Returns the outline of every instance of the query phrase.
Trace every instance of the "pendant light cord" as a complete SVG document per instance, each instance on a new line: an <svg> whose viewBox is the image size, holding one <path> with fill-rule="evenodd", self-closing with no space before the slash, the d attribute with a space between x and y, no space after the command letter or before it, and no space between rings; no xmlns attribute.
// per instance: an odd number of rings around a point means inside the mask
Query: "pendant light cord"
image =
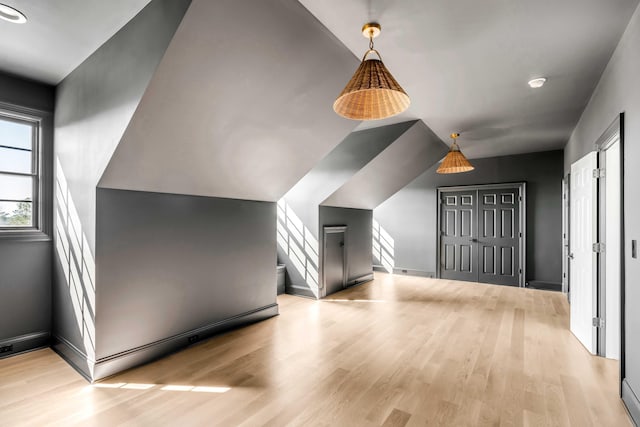
<svg viewBox="0 0 640 427"><path fill-rule="evenodd" d="M375 53L378 57L382 63L382 59L380 53L376 50L374 49L373 32L370 32L369 40L369 49L364 55L362 61L366 60L367 56L371 53Z"/></svg>
<svg viewBox="0 0 640 427"><path fill-rule="evenodd" d="M382 54L381 56L379 52L373 48L373 33L369 33L369 50L365 52L364 56L362 58L363 62L365 60L370 53L374 53L377 55L380 60L381 63L382 61Z"/></svg>

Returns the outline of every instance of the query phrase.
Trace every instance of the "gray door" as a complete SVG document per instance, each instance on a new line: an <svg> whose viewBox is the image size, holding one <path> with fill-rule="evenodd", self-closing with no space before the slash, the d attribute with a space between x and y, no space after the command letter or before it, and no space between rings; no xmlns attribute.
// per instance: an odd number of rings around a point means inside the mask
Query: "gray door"
<svg viewBox="0 0 640 427"><path fill-rule="evenodd" d="M478 282L519 286L520 266L519 239L521 239L519 201L519 189L513 187L512 189L478 190L478 228L479 232L478 239Z"/></svg>
<svg viewBox="0 0 640 427"><path fill-rule="evenodd" d="M470 281L477 281L477 221L476 217L477 205L477 190L441 193L441 214L440 219L441 249L440 254L441 260L441 278L448 279Z"/></svg>
<svg viewBox="0 0 640 427"><path fill-rule="evenodd" d="M345 232L325 232L324 241L324 256L323 267L324 281L327 295L340 291L345 288L345 265L344 246Z"/></svg>
<svg viewBox="0 0 640 427"><path fill-rule="evenodd" d="M444 279L471 281L516 286L520 285L522 273L521 258L522 232L521 215L521 193L520 184L510 188L495 188L491 186L485 189L479 188L452 191L441 189L440 197L440 277Z"/></svg>

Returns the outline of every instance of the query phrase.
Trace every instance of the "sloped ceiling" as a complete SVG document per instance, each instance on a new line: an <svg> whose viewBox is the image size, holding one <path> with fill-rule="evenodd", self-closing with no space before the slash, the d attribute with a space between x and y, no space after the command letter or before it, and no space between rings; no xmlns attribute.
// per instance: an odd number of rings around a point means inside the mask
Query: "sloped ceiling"
<svg viewBox="0 0 640 427"><path fill-rule="evenodd" d="M350 178L403 134L415 122L408 122L359 131L351 133L310 171L290 190L285 194L284 199L309 229L316 232L318 222L318 207L323 200L347 182Z"/></svg>
<svg viewBox="0 0 640 427"><path fill-rule="evenodd" d="M447 151L447 146L421 121L416 121L412 126L390 145L330 196L322 202L322 206L329 206L365 209L373 209L390 197L444 157Z"/></svg>
<svg viewBox="0 0 640 427"><path fill-rule="evenodd" d="M65 180L81 223L91 247L95 245L95 188L136 109L160 61L189 5L190 0L154 0L60 83L57 88L54 122L55 157L58 164L56 171L56 186L63 190Z"/></svg>
<svg viewBox="0 0 640 427"><path fill-rule="evenodd" d="M411 108L404 115L381 122L363 122L361 128L420 118L445 142L450 132L461 131L461 147L468 157L487 157L562 148L567 141L639 0L546 0L524 1L486 0L322 0L299 0L359 58L366 50L367 42L360 33L361 26L367 21L379 21L382 26L382 35L376 39L376 45L389 69L412 98ZM548 83L540 90L529 89L527 82L537 76L547 76Z"/></svg>
<svg viewBox="0 0 640 427"><path fill-rule="evenodd" d="M271 0L247 2L194 0L187 12L124 135L99 183L102 187L256 200L277 201L322 158L348 135L359 123L338 117L332 110L333 101L358 63L357 59L296 0Z"/></svg>
<svg viewBox="0 0 640 427"><path fill-rule="evenodd" d="M416 122L407 122L382 127L353 132L348 136L295 185L285 196L288 199L302 198L308 201L315 201L316 206L341 186L352 176L391 144Z"/></svg>
<svg viewBox="0 0 640 427"><path fill-rule="evenodd" d="M67 0L48 0L44 1L22 0L2 0L2 3L18 9L29 18L26 24L17 25L0 20L0 70L9 73L50 84L57 84L112 36L143 8L148 4L150 0L111 0L107 1Z"/></svg>

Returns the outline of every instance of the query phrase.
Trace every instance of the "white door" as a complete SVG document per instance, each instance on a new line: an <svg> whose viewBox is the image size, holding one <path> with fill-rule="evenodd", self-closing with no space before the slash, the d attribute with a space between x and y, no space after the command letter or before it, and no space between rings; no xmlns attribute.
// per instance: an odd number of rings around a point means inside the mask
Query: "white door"
<svg viewBox="0 0 640 427"><path fill-rule="evenodd" d="M597 166L597 152L591 152L572 164L570 178L570 259L570 327L571 331L585 347L589 351L593 354L597 354L597 334L592 322L597 312L596 254L593 250L593 244L596 240L597 234L597 187L593 175L593 171Z"/></svg>
<svg viewBox="0 0 640 427"><path fill-rule="evenodd" d="M620 256L621 238L620 234L621 216L620 144L618 137L606 150L605 158L605 266L605 357L615 359L620 359L620 291L621 283Z"/></svg>

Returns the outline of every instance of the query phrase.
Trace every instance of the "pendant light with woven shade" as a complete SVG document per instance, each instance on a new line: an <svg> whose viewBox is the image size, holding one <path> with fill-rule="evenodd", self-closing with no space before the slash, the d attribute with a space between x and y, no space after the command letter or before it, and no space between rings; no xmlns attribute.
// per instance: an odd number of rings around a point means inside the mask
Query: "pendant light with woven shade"
<svg viewBox="0 0 640 427"><path fill-rule="evenodd" d="M448 153L438 168L436 173L443 174L447 174L467 172L473 170L474 168L464 155L461 152L456 140L461 135L458 133L453 133L449 136L453 139L453 142Z"/></svg>
<svg viewBox="0 0 640 427"><path fill-rule="evenodd" d="M374 49L373 39L381 33L381 26L376 23L368 23L363 26L362 31L363 35L369 39L369 49L364 55L360 65L351 79L333 104L334 111L345 118L357 120L375 120L394 116L406 110L410 103L410 98L394 78L385 66L378 51ZM377 55L379 59L366 59L372 52Z"/></svg>

